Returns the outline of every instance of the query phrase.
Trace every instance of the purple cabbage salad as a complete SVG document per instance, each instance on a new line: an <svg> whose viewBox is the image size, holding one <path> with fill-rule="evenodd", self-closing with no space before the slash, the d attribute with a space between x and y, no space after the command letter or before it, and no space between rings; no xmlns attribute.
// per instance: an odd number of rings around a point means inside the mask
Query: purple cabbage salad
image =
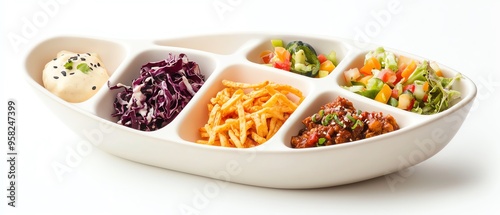
<svg viewBox="0 0 500 215"><path fill-rule="evenodd" d="M190 61L185 54L173 55L171 52L166 59L160 61L148 63L142 66L140 73L140 77L132 81L132 86L128 86L120 83L114 86L109 87L111 90L123 88L123 91L118 93L114 102L115 113L111 116L120 118L117 123L125 126L144 131L153 131L162 128L172 121L188 103L205 82L205 78L196 62Z"/></svg>

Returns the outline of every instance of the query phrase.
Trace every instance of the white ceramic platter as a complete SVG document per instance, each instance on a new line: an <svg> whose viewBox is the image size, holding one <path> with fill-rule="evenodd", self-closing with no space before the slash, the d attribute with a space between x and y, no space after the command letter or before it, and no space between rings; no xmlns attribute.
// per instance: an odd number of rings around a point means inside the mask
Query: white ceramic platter
<svg viewBox="0 0 500 215"><path fill-rule="evenodd" d="M476 88L473 82L465 76L452 87L463 94L449 109L437 114L424 116L398 109L355 94L341 88L344 83L342 72L350 68L361 67L366 53L378 47L372 44L362 48L356 47L352 41L334 37L248 33L197 36L158 40L127 40L90 38L75 36L64 36L51 38L40 43L26 55L25 66L28 81L43 100L57 116L83 138L104 151L129 160L173 170L232 182L265 187L298 189L326 187L356 182L388 174L424 161L439 152L453 137L465 119L476 93ZM131 81L139 76L140 67L145 63L165 59L169 53L177 54L184 53L192 60L198 63L207 81L187 106L170 124L156 131L148 132L136 130L117 124L115 118L111 117L115 95L120 90L110 90L105 86L89 100L81 103L69 103L55 96L44 88L42 82L42 69L61 50L86 53L94 52L99 54L110 74L109 84L113 85L120 83L130 85ZM289 84L301 90L306 97L302 103L272 138L258 147L242 149L202 145L194 142L199 138L198 128L204 125L208 118L207 103L222 87L222 79L252 83L268 80L278 83ZM296 149L290 147L290 138L302 128L302 119L316 112L320 106L334 100L339 95L352 101L355 107L364 111L376 111L393 115L402 129L390 133L359 141L324 147ZM259 52L271 48L270 40L276 38L286 41L301 40L312 45L318 53L328 53L332 50L336 51L340 62L336 68L329 76L322 78L311 78L276 69L260 64ZM445 76L451 77L458 72L440 64ZM389 51L422 60L423 58L386 47Z"/></svg>

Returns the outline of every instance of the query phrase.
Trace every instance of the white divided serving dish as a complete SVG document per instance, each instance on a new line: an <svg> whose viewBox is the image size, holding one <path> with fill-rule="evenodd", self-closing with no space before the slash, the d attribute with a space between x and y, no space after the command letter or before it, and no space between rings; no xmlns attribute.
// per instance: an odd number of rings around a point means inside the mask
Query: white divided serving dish
<svg viewBox="0 0 500 215"><path fill-rule="evenodd" d="M395 108L361 96L341 88L344 83L342 72L348 69L362 66L365 53L378 47L370 44L363 48L356 47L352 41L336 37L249 33L229 33L156 40L129 40L94 38L75 36L61 36L48 39L32 48L24 60L27 79L42 100L65 123L83 138L102 150L117 156L141 163L230 182L273 188L298 189L327 187L356 182L388 174L417 164L435 155L452 139L465 119L476 94L476 88L473 82L465 76L452 87L463 94L449 109L435 115L420 115ZM42 82L42 72L45 64L55 57L62 50L85 53L90 52L98 53L110 74L109 85L120 83L128 85L139 76L140 67L145 63L165 59L169 53L177 54L185 53L190 60L197 62L207 81L182 112L168 125L158 130L150 132L135 130L118 124L110 115L114 112L113 103L115 96L121 90L110 90L104 85L94 97L82 103L69 103L55 96L44 88ZM204 145L195 143L199 136L198 129L204 125L208 118L207 103L222 87L222 79L252 83L267 80L296 87L303 92L306 98L272 138L260 146L243 149ZM401 128L397 131L358 141L323 147L296 149L290 147L290 138L302 128L302 119L316 112L322 105L334 100L338 96L346 97L358 109L371 112L375 111L394 116ZM340 63L331 74L323 78L311 78L261 65L259 55L262 50L271 49L270 40L278 38L286 41L301 40L312 45L318 53L328 53L332 50L336 51ZM389 51L421 60L425 59L414 55L385 47ZM440 64L445 76L453 76L458 72Z"/></svg>

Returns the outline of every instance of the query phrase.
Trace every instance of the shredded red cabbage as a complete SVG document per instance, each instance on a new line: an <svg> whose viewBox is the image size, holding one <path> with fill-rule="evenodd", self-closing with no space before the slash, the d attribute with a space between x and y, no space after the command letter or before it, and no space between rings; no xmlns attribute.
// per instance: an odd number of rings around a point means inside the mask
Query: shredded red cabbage
<svg viewBox="0 0 500 215"><path fill-rule="evenodd" d="M188 58L184 53L177 56L170 53L167 59L156 62L151 62L142 66L140 73L140 77L134 80L131 87L120 83L114 86L108 87L112 90L121 88L125 89L118 93L114 102L115 113L111 116L120 118L117 123L136 129L144 131L153 131L162 128L171 122L187 104L204 83L205 79L197 63L188 60Z"/></svg>

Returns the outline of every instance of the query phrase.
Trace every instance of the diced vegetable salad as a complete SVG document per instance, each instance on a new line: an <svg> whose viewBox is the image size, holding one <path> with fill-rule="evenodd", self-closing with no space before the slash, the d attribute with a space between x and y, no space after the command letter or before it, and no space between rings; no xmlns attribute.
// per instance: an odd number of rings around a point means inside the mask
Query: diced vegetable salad
<svg viewBox="0 0 500 215"><path fill-rule="evenodd" d="M375 50L371 51L365 55L364 64L361 68L353 68L343 72L346 83L345 89L386 104L405 110L426 115L437 113L447 109L450 105L451 101L460 97L460 92L452 89L453 83L461 78L460 72L454 77L443 77L442 72L437 63L433 62L429 62L425 60L421 62L404 56L398 56L391 52L387 51L384 48L380 47Z"/></svg>
<svg viewBox="0 0 500 215"><path fill-rule="evenodd" d="M320 78L324 77L331 73L337 64L336 51L331 51L328 55L322 54L318 55L314 48L310 44L300 41L291 41L285 45L284 41L280 39L273 39L271 42L274 50L266 50L260 53L260 58L262 59L263 63L276 68L292 72L306 76Z"/></svg>

